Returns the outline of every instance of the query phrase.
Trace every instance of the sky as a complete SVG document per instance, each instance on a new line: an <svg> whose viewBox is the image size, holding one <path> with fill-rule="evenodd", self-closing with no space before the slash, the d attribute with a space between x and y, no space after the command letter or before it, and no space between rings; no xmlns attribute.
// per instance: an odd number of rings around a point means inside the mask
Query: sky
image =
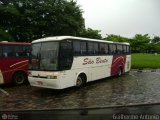
<svg viewBox="0 0 160 120"><path fill-rule="evenodd" d="M160 0L77 0L78 5L82 6L80 7L83 11L83 16L85 19L85 24L86 28L91 28L97 30L101 30L101 33L104 38L108 34L111 34L120 35L124 37L128 37L132 38L136 34L148 34L152 37L156 36L160 36Z"/></svg>

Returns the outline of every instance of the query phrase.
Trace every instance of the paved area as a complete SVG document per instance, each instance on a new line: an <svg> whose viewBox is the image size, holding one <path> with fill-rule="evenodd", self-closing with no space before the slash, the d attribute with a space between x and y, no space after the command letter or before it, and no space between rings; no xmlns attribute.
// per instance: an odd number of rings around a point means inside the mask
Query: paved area
<svg viewBox="0 0 160 120"><path fill-rule="evenodd" d="M131 72L121 77L114 77L108 78L98 81L89 83L84 87L79 89L73 88L66 89L62 90L55 90L42 88L32 87L29 85L25 85L16 87L8 85L6 86L0 86L0 110L37 110L42 109L40 110L53 109L59 109L84 108L103 107L114 106L118 106L122 105L123 106L130 105L141 104L160 103L160 71L144 71L146 72L141 71L139 72L135 71L131 71Z"/></svg>

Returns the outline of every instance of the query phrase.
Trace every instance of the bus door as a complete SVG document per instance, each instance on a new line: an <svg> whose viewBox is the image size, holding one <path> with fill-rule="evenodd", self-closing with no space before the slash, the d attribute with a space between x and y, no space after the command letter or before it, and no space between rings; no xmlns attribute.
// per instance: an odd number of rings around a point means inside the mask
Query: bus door
<svg viewBox="0 0 160 120"><path fill-rule="evenodd" d="M72 41L70 40L64 40L66 41L62 41L60 44L59 59L60 70L67 70L71 69L72 64L73 60L72 44Z"/></svg>

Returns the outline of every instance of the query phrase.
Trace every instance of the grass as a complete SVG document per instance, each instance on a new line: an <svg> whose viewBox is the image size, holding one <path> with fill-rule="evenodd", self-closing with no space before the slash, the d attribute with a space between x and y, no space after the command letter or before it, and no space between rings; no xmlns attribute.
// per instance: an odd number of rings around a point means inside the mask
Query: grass
<svg viewBox="0 0 160 120"><path fill-rule="evenodd" d="M152 54L146 54L140 53L142 54L132 54L132 60L131 58L132 64L131 68L133 69L137 69L150 68L157 69L155 68L160 68L160 54L156 55Z"/></svg>

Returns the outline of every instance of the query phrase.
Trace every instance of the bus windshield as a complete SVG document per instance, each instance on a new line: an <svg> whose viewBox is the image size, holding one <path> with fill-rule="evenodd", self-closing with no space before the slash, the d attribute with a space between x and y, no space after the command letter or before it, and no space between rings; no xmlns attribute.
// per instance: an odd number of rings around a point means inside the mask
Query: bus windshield
<svg viewBox="0 0 160 120"><path fill-rule="evenodd" d="M30 60L30 64L29 69L34 70L45 70L43 71L52 70L57 70L58 68L58 53L59 43L57 42L44 42L40 43L36 43L32 44L31 56Z"/></svg>

